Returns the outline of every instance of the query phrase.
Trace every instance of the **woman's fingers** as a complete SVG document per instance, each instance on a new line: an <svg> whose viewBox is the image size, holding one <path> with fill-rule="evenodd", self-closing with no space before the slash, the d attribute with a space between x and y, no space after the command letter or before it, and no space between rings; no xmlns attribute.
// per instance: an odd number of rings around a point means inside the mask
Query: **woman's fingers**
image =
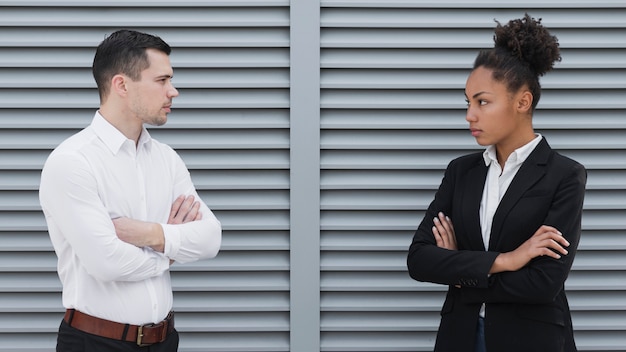
<svg viewBox="0 0 626 352"><path fill-rule="evenodd" d="M451 220L446 216L440 212L437 217L433 218L434 225L432 229L436 242L438 247L444 248L452 250L456 250L457 248L456 240L453 226Z"/></svg>

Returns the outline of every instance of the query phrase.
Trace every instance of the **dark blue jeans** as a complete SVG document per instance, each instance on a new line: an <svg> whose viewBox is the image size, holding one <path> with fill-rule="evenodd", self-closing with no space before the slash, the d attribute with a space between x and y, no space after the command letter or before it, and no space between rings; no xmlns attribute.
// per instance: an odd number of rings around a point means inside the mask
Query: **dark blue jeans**
<svg viewBox="0 0 626 352"><path fill-rule="evenodd" d="M484 318L483 318L479 316L477 328L476 333L476 340L474 352L486 352L485 338L484 329Z"/></svg>
<svg viewBox="0 0 626 352"><path fill-rule="evenodd" d="M62 321L59 330L56 349L57 352L109 352L113 351L120 352L175 352L178 350L179 336L176 331L171 332L166 340L160 343L144 347L140 347L136 343L116 340L89 334L69 326L65 321Z"/></svg>

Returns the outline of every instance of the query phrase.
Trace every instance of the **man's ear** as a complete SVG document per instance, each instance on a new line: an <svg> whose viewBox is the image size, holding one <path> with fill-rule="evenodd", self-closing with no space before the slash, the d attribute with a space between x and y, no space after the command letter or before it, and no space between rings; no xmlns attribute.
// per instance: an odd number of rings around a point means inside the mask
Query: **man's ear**
<svg viewBox="0 0 626 352"><path fill-rule="evenodd" d="M519 112L524 113L528 113L532 110L533 96L531 92L527 90L523 90L518 97L517 101L517 105L516 107Z"/></svg>
<svg viewBox="0 0 626 352"><path fill-rule="evenodd" d="M116 75L111 78L111 92L117 95L121 96L125 96L127 93L127 88L126 84L128 79L125 75L119 74Z"/></svg>

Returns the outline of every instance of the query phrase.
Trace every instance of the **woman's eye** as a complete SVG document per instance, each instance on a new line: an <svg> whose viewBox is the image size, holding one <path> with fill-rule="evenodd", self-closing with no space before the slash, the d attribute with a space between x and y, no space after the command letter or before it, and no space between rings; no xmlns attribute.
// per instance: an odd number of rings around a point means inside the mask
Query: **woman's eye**
<svg viewBox="0 0 626 352"><path fill-rule="evenodd" d="M487 101L483 100L479 100L479 105L480 105L482 106L487 104Z"/></svg>

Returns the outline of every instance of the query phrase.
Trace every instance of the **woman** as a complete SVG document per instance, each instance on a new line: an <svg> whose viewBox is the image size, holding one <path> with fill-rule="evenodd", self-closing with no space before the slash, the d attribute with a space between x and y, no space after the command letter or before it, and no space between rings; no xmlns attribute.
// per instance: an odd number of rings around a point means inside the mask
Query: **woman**
<svg viewBox="0 0 626 352"><path fill-rule="evenodd" d="M466 118L472 135L486 151L456 158L448 166L441 184L414 236L408 255L407 265L411 276L414 280L450 285L442 310L435 351L545 352L576 351L570 313L564 290L564 284L573 262L581 231L581 219L587 172L582 165L553 151L544 137L533 131L532 116L540 97L539 77L549 71L560 58L558 42L537 19L526 16L495 28L494 48L479 53L467 82L465 92L468 105Z"/></svg>

